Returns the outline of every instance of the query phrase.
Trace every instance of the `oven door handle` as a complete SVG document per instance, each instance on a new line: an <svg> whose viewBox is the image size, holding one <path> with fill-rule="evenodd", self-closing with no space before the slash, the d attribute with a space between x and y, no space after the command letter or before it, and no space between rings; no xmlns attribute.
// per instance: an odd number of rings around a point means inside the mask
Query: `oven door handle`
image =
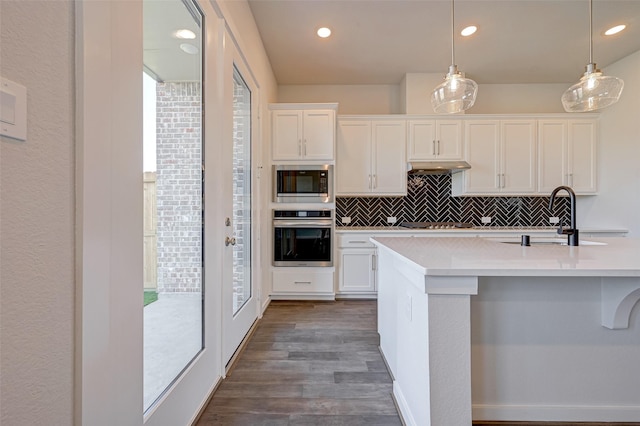
<svg viewBox="0 0 640 426"><path fill-rule="evenodd" d="M282 227L291 228L307 228L312 227L327 228L331 228L332 224L331 221L322 220L312 221L308 220L302 221L297 220L287 221L283 221L279 220L272 223L275 228L284 228Z"/></svg>

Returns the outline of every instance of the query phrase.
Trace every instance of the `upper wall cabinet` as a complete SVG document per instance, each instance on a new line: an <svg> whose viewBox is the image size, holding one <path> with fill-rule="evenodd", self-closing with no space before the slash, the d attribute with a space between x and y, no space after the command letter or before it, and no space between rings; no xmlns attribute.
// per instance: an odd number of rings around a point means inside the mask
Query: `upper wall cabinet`
<svg viewBox="0 0 640 426"><path fill-rule="evenodd" d="M335 157L334 151L335 141L335 120L337 104L270 104L272 124L272 161L333 161Z"/></svg>
<svg viewBox="0 0 640 426"><path fill-rule="evenodd" d="M379 196L406 195L407 176L406 159L406 120L368 119L346 119L338 121L338 131L336 169L336 195L351 196Z"/></svg>
<svg viewBox="0 0 640 426"><path fill-rule="evenodd" d="M471 165L471 169L453 175L452 189L453 195L533 195L536 191L536 120L465 120L465 147L466 159Z"/></svg>
<svg viewBox="0 0 640 426"><path fill-rule="evenodd" d="M570 186L578 194L592 194L596 192L597 124L596 119L546 119L538 121L538 192L549 193L558 186L563 185Z"/></svg>
<svg viewBox="0 0 640 426"><path fill-rule="evenodd" d="M462 120L440 120L418 119L410 119L408 122L409 131L407 152L408 156L408 161L422 161L426 160L430 161L441 160L460 160L463 158L462 127Z"/></svg>

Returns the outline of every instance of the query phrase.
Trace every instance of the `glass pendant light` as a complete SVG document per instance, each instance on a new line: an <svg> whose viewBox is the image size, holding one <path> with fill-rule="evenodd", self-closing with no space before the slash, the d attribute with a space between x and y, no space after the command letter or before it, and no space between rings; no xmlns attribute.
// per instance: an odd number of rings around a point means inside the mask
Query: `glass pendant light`
<svg viewBox="0 0 640 426"><path fill-rule="evenodd" d="M623 79L611 76L604 76L593 61L592 18L592 0L589 0L589 12L590 22L589 26L590 50L589 62L586 66L586 71L577 83L573 85L564 92L561 99L565 111L570 112L582 112L593 111L607 107L619 101L624 85Z"/></svg>
<svg viewBox="0 0 640 426"><path fill-rule="evenodd" d="M454 29L454 0L451 0L451 7L452 45L452 61L447 74L443 82L436 87L432 92L431 101L433 108L436 113L457 113L468 109L474 105L477 93L478 87L475 81L465 78L462 73L458 71L457 65L455 65L455 59L454 40L455 36Z"/></svg>

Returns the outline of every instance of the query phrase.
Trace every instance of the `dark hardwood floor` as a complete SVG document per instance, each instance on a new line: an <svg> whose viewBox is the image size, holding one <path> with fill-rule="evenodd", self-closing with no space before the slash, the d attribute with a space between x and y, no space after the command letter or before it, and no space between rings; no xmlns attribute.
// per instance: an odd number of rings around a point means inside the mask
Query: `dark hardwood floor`
<svg viewBox="0 0 640 426"><path fill-rule="evenodd" d="M392 387L391 380L378 349L376 301L291 302L275 301L270 304L249 342L232 369L215 393L196 425L201 426L225 426L229 425L250 426L312 425L333 426L396 426L402 424L391 397ZM501 422L475 421L474 426L640 426L640 423Z"/></svg>
<svg viewBox="0 0 640 426"><path fill-rule="evenodd" d="M273 301L267 309L255 332L233 368L213 396L198 422L197 426L222 425L258 426L263 425L346 425L389 426L402 425L392 399L392 382L378 349L379 340L376 328L376 301L298 302Z"/></svg>
<svg viewBox="0 0 640 426"><path fill-rule="evenodd" d="M640 426L640 423L632 422L570 422L537 422L515 421L474 421L473 426Z"/></svg>

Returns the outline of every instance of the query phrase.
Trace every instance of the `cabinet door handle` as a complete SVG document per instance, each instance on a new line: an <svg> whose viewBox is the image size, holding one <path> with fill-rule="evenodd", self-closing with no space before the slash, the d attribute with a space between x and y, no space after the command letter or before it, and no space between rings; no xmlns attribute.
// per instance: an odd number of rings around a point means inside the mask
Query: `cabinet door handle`
<svg viewBox="0 0 640 426"><path fill-rule="evenodd" d="M305 138L304 143L304 155L306 158L307 154L307 141Z"/></svg>
<svg viewBox="0 0 640 426"><path fill-rule="evenodd" d="M375 174L373 175L374 183L373 188L377 188L377 174Z"/></svg>
<svg viewBox="0 0 640 426"><path fill-rule="evenodd" d="M374 253L374 255L372 255L372 270L377 270L377 257Z"/></svg>
<svg viewBox="0 0 640 426"><path fill-rule="evenodd" d="M355 240L353 241L349 241L349 244L365 244L368 242L359 240Z"/></svg>
<svg viewBox="0 0 640 426"><path fill-rule="evenodd" d="M432 142L432 155L435 156L436 154L436 142L434 139Z"/></svg>
<svg viewBox="0 0 640 426"><path fill-rule="evenodd" d="M306 284L310 285L311 283L311 281L294 281L294 284Z"/></svg>
<svg viewBox="0 0 640 426"><path fill-rule="evenodd" d="M573 173L571 173L569 174L568 185L572 187L574 184Z"/></svg>
<svg viewBox="0 0 640 426"><path fill-rule="evenodd" d="M440 140L438 140L437 143L437 155L439 156L441 155L440 148Z"/></svg>
<svg viewBox="0 0 640 426"><path fill-rule="evenodd" d="M501 188L505 188L506 184L506 181L505 174L501 174Z"/></svg>

